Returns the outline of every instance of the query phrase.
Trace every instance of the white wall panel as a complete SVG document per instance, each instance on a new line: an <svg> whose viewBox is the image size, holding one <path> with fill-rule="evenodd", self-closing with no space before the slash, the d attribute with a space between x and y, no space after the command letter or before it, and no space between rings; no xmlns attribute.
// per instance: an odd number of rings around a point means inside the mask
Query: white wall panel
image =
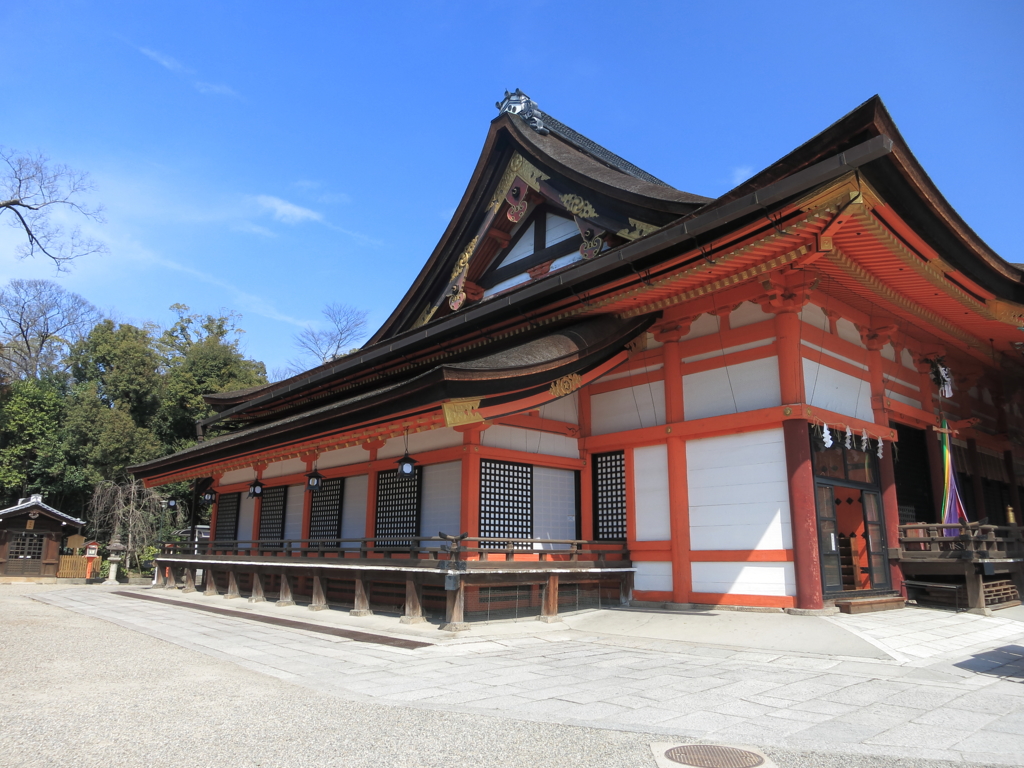
<svg viewBox="0 0 1024 768"><path fill-rule="evenodd" d="M410 455L450 447L463 446L463 435L448 427L444 427L423 432L411 433L408 440L408 448ZM389 439L384 447L378 450L378 459L393 458L401 457L405 451L405 436Z"/></svg>
<svg viewBox="0 0 1024 768"><path fill-rule="evenodd" d="M591 420L592 434L598 435L665 424L665 390L663 381L653 381L649 383L591 396Z"/></svg>
<svg viewBox="0 0 1024 768"><path fill-rule="evenodd" d="M540 414L541 418L565 422L573 424L578 424L578 393L574 392L569 395L559 398L540 407Z"/></svg>
<svg viewBox="0 0 1024 768"><path fill-rule="evenodd" d="M660 591L671 592L673 588L672 567L672 562L634 562L632 566L636 568L634 580L634 589L642 591Z"/></svg>
<svg viewBox="0 0 1024 768"><path fill-rule="evenodd" d="M550 247L555 244L575 236L579 234L579 230L574 220L567 218L555 215L550 212L546 214L546 247Z"/></svg>
<svg viewBox="0 0 1024 768"><path fill-rule="evenodd" d="M685 420L692 420L776 406L782 404L777 356L761 359L683 376L683 393Z"/></svg>
<svg viewBox="0 0 1024 768"><path fill-rule="evenodd" d="M922 407L921 401L901 394L890 391L886 391L886 397L916 408L921 409Z"/></svg>
<svg viewBox="0 0 1024 768"><path fill-rule="evenodd" d="M481 437L482 445L495 448L579 459L578 439L566 436L513 427L497 425L484 430Z"/></svg>
<svg viewBox="0 0 1024 768"><path fill-rule="evenodd" d="M795 575L792 563L692 562L691 567L692 591L704 593L774 596L792 596L796 594Z"/></svg>
<svg viewBox="0 0 1024 768"><path fill-rule="evenodd" d="M533 470L533 537L545 539L576 539L576 484L574 471L535 466ZM543 548L568 548L568 545L543 545Z"/></svg>
<svg viewBox="0 0 1024 768"><path fill-rule="evenodd" d="M717 316L709 314L703 314L692 323L689 332L680 340L688 340L698 338L719 332L720 324L720 320Z"/></svg>
<svg viewBox="0 0 1024 768"><path fill-rule="evenodd" d="M251 468L245 468L224 473L218 485L222 486L244 482L248 483L255 479L256 475L255 471Z"/></svg>
<svg viewBox="0 0 1024 768"><path fill-rule="evenodd" d="M292 474L306 474L305 462L301 459L292 459L285 461L270 463L263 473L263 478L267 479L280 477Z"/></svg>
<svg viewBox="0 0 1024 768"><path fill-rule="evenodd" d="M240 541L251 541L253 536L253 529L256 498L248 498L248 493L243 491L241 495L238 519L236 539Z"/></svg>
<svg viewBox="0 0 1024 768"><path fill-rule="evenodd" d="M534 252L534 224L530 224L529 226L502 261L499 267L505 267L530 255Z"/></svg>
<svg viewBox="0 0 1024 768"><path fill-rule="evenodd" d="M809 324L828 333L828 326L827 319L821 307L813 304L806 304L799 314L801 321Z"/></svg>
<svg viewBox="0 0 1024 768"><path fill-rule="evenodd" d="M636 518L636 540L641 541L666 541L671 539L667 445L654 445L634 448L633 455L634 498Z"/></svg>
<svg viewBox="0 0 1024 768"><path fill-rule="evenodd" d="M434 537L440 532L456 535L460 534L461 480L461 460L439 464L429 465L422 468L421 504L421 516L420 535Z"/></svg>
<svg viewBox="0 0 1024 768"><path fill-rule="evenodd" d="M368 492L368 475L359 475L345 478L343 492L341 534L341 538L365 538L366 509Z"/></svg>
<svg viewBox="0 0 1024 768"><path fill-rule="evenodd" d="M528 281L532 278L526 272L514 276L484 291L484 297L488 297L509 289L515 286Z"/></svg>
<svg viewBox="0 0 1024 768"><path fill-rule="evenodd" d="M368 462L370 453L359 445L347 448L326 452L320 455L317 462L318 469L322 469Z"/></svg>
<svg viewBox="0 0 1024 768"><path fill-rule="evenodd" d="M305 485L292 485L287 488L283 538L290 540L297 540L302 538L302 523L304 499L306 494Z"/></svg>
<svg viewBox="0 0 1024 768"><path fill-rule="evenodd" d="M686 441L691 549L696 550L775 550L792 548L791 526L783 429L754 432Z"/></svg>
<svg viewBox="0 0 1024 768"><path fill-rule="evenodd" d="M870 383L805 358L803 362L804 383L806 400L809 404L844 415L871 422L874 418L870 400Z"/></svg>
<svg viewBox="0 0 1024 768"><path fill-rule="evenodd" d="M836 333L840 338L857 346L862 348L866 348L856 327L851 321L844 319L840 319L836 321Z"/></svg>
<svg viewBox="0 0 1024 768"><path fill-rule="evenodd" d="M773 314L765 312L760 305L754 302L744 302L729 314L729 326L733 329L771 320L775 317Z"/></svg>

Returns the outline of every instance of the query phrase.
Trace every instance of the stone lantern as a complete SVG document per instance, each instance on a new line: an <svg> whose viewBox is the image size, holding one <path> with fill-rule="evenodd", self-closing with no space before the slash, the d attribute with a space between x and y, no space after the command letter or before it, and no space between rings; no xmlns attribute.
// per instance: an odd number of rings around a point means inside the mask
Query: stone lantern
<svg viewBox="0 0 1024 768"><path fill-rule="evenodd" d="M110 554L108 558L109 566L109 572L107 580L103 582L106 585L117 585L118 583L116 579L118 567L121 560L121 555L127 548L121 543L119 535L115 533L108 547Z"/></svg>

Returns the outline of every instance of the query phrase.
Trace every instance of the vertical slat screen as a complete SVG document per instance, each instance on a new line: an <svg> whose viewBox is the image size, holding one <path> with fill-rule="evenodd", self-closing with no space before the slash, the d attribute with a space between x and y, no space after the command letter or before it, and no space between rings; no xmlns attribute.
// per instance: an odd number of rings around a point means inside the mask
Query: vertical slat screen
<svg viewBox="0 0 1024 768"><path fill-rule="evenodd" d="M596 540L619 541L627 539L626 486L624 451L593 455L594 466L593 475L593 497L595 520L594 532Z"/></svg>
<svg viewBox="0 0 1024 768"><path fill-rule="evenodd" d="M341 514L344 483L344 478L323 480L319 489L313 492L311 503L311 511L309 539L314 540L329 540L339 536L341 524Z"/></svg>
<svg viewBox="0 0 1024 768"><path fill-rule="evenodd" d="M378 476L375 530L375 536L388 537L409 535L411 539L407 542L397 541L388 543L393 546L404 546L412 543L412 538L417 537L419 526L419 501L421 478L421 468L417 467L412 476L400 476L397 470L379 471Z"/></svg>
<svg viewBox="0 0 1024 768"><path fill-rule="evenodd" d="M513 538L533 538L533 469L531 465L483 459L481 463L480 498L480 537ZM494 548L498 544L485 544Z"/></svg>
<svg viewBox="0 0 1024 768"><path fill-rule="evenodd" d="M259 540L264 541L271 541L283 539L284 515L288 486L277 486L263 489L259 527Z"/></svg>
<svg viewBox="0 0 1024 768"><path fill-rule="evenodd" d="M241 493L221 494L217 501L217 520L215 536L217 541L234 541L237 537L238 516L241 498Z"/></svg>

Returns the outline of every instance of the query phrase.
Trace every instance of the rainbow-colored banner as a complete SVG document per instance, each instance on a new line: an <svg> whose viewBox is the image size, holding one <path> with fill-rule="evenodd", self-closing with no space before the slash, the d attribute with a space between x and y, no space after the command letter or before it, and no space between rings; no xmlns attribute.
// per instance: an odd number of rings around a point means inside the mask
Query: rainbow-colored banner
<svg viewBox="0 0 1024 768"><path fill-rule="evenodd" d="M942 522L948 525L956 525L965 524L969 521L959 492L950 441L950 434L946 419L942 419L942 426L941 439L944 473L944 485L942 506L943 514ZM960 534L959 529L944 529L944 536L956 536Z"/></svg>

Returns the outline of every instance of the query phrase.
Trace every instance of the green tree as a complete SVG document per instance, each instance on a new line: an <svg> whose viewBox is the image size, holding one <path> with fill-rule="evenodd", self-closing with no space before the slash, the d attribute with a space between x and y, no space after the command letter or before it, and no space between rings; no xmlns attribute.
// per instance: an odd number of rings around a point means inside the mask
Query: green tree
<svg viewBox="0 0 1024 768"><path fill-rule="evenodd" d="M34 379L17 380L0 390L0 496L5 506L15 503L18 498L32 492L45 491L44 484L37 474L40 459L59 438L60 422L64 407L64 396L60 389L51 382Z"/></svg>

